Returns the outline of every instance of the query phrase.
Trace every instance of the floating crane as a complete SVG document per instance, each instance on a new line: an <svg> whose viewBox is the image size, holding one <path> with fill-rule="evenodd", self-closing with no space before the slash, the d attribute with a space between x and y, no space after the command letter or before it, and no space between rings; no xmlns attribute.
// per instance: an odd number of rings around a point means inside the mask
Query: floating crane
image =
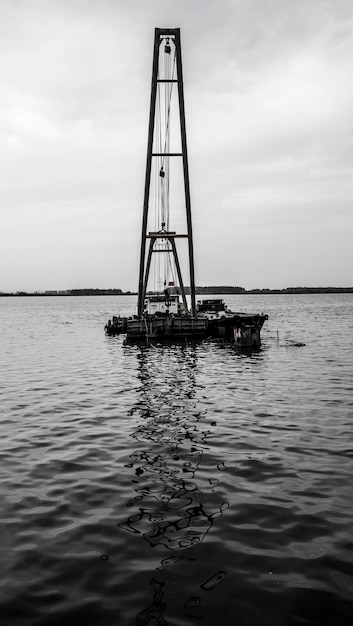
<svg viewBox="0 0 353 626"><path fill-rule="evenodd" d="M108 335L126 333L128 340L142 340L186 337L191 338L220 337L231 340L240 345L256 346L260 344L260 331L267 315L251 315L229 311L222 300L207 299L196 302L191 204L186 129L180 28L166 29L156 28L154 39L150 107L141 237L137 314L128 318L113 317L105 327ZM181 263L180 248L184 241L187 246L187 262ZM188 305L184 276L188 272L190 300Z"/></svg>

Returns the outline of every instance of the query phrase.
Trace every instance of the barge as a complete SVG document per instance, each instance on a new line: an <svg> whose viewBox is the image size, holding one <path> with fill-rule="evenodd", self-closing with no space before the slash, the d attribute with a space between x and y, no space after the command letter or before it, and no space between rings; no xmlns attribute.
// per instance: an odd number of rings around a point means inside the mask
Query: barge
<svg viewBox="0 0 353 626"><path fill-rule="evenodd" d="M144 341L170 339L181 339L185 338L194 340L210 338L221 339L231 341L240 346L259 347L261 340L260 332L264 323L269 318L265 313L253 315L229 310L222 299L213 299L201 300L197 302L197 316L184 315L178 294L168 295L160 293L146 296L143 316L119 317L114 315L105 328L106 334L113 335L126 334L127 339L131 341Z"/></svg>

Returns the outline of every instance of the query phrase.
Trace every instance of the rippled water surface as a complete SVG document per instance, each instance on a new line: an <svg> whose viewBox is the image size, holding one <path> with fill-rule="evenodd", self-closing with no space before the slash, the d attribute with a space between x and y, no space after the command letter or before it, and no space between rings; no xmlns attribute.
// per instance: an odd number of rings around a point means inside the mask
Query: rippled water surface
<svg viewBox="0 0 353 626"><path fill-rule="evenodd" d="M349 625L353 624L353 295L231 296L225 298L232 310L269 313L260 350L240 352L233 345L206 341L196 345L126 346L122 337L105 337L103 329L109 316L134 312L135 297L56 297L0 298L1 342L1 422L0 455L1 535L0 624L15 626L89 625L96 626L160 625L177 626L193 624L234 626Z"/></svg>

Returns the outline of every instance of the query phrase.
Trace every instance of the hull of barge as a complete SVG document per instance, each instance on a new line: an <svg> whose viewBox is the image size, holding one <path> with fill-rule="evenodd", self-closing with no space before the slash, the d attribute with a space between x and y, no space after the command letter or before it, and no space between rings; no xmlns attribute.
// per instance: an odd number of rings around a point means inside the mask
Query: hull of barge
<svg viewBox="0 0 353 626"><path fill-rule="evenodd" d="M207 319L190 316L169 316L161 317L160 316L148 318L138 318L128 319L126 325L126 338L129 340L148 338L202 338L207 336L208 332L208 323Z"/></svg>
<svg viewBox="0 0 353 626"><path fill-rule="evenodd" d="M242 347L255 347L260 346L261 338L260 333L264 322L268 319L267 315L230 314L216 318L205 315L191 316L164 315L124 318L113 318L113 323L106 326L106 334L113 335L126 334L126 339L130 341L141 341L152 339L173 339L186 338L194 340L206 338L224 339Z"/></svg>

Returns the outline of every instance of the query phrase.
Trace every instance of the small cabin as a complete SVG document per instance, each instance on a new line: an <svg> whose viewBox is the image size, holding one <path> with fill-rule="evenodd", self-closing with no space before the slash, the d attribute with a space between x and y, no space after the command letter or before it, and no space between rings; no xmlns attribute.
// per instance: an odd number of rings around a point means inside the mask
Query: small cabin
<svg viewBox="0 0 353 626"><path fill-rule="evenodd" d="M161 294L148 295L145 297L144 306L144 313L148 315L162 315L171 314L178 315L180 312L179 294L169 294L159 293Z"/></svg>
<svg viewBox="0 0 353 626"><path fill-rule="evenodd" d="M197 301L197 308L198 312L209 313L217 313L226 311L226 307L222 299L206 299Z"/></svg>

